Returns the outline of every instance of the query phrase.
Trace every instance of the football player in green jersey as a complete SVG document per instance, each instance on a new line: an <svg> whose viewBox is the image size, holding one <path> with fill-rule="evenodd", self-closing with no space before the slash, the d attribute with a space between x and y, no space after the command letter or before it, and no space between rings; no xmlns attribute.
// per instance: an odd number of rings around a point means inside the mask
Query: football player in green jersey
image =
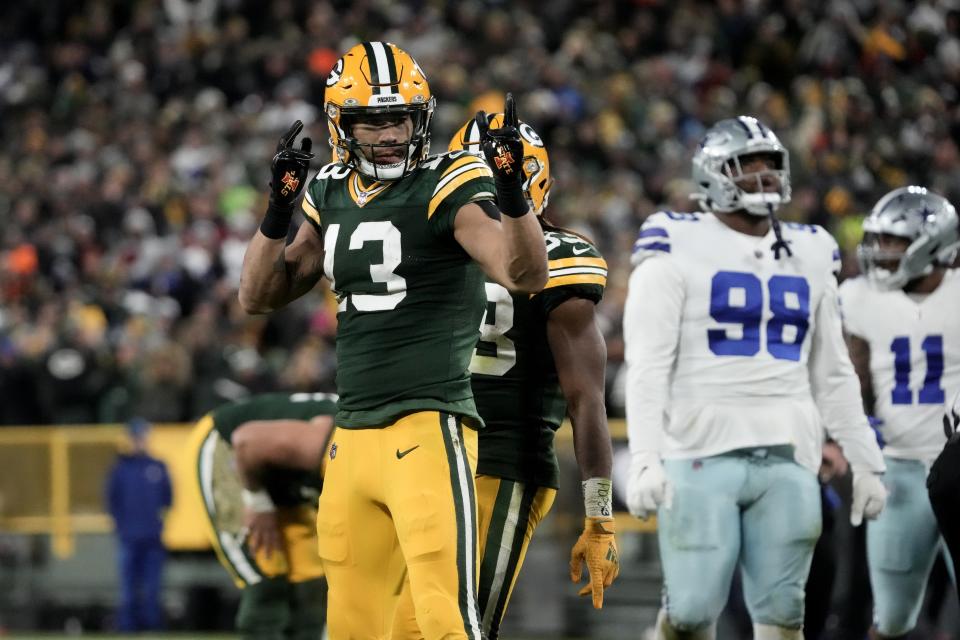
<svg viewBox="0 0 960 640"><path fill-rule="evenodd" d="M193 497L206 511L209 536L219 559L242 591L236 622L242 638L252 640L316 640L324 627L325 586L321 564L316 554L316 506L321 486L322 464L332 431L337 396L319 393L265 393L215 409L198 421L189 439L188 451L196 472Z"/></svg>
<svg viewBox="0 0 960 640"><path fill-rule="evenodd" d="M435 103L422 70L412 57L390 42L364 42L350 49L335 65L327 81L324 109L337 161L322 167L308 186L302 206L306 220L289 246L284 246L293 205L306 179L312 145L292 146L301 126L297 122L281 140L273 165L270 206L246 253L239 291L240 304L250 313L271 312L309 290L325 274L339 300L337 340L338 372L337 455L330 462L317 522L319 551L329 583L328 622L332 638L388 638L405 569L410 580L417 620L427 638L480 638L476 598L476 512L474 476L478 427L483 426L473 400L468 369L484 307L484 274L510 291L533 293L543 288L547 278L546 250L542 232L522 193L522 145L512 98L508 96L504 126L490 130L482 113L482 147L491 166L467 152L428 156L430 123Z"/></svg>
<svg viewBox="0 0 960 640"><path fill-rule="evenodd" d="M593 244L578 234L550 225L543 216L552 186L547 152L541 138L525 121L516 125L523 141L523 190L531 208L539 217L549 256L549 279L544 289L536 295L514 294L490 279L486 283L487 309L471 365L472 385L478 410L486 425L480 433L477 487L480 563L478 596L483 629L490 640L498 639L500 624L534 530L552 506L558 485L558 466L554 448L554 434L569 411L574 430L575 449L582 475L586 514L585 530L571 553L571 578L578 583L585 560L591 581L580 594L591 594L595 608L602 607L604 588L610 586L620 570L612 516L611 471L612 455L604 402L605 343L595 320L595 306L602 296L607 274L606 263ZM449 150L479 153L481 127L472 119L452 138ZM393 637L407 640L418 637L408 599L402 599ZM489 116L488 127L500 126L504 115Z"/></svg>

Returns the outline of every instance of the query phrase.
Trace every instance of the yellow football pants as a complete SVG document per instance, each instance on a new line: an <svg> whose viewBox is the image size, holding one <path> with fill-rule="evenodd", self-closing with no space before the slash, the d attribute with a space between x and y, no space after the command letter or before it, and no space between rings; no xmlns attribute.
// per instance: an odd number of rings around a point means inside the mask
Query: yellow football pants
<svg viewBox="0 0 960 640"><path fill-rule="evenodd" d="M365 640L390 638L395 611L404 581L409 579L416 618L427 639L481 640L480 621L476 603L476 505L474 479L477 451L477 432L462 426L458 417L440 412L421 412L408 415L388 427L375 429L337 429L329 453L317 520L318 548L329 583L327 623L331 640Z"/></svg>
<svg viewBox="0 0 960 640"><path fill-rule="evenodd" d="M499 629L534 531L553 505L556 494L555 489L517 482L492 476L481 475L476 477L480 550L480 562L478 600L483 631L488 640L496 640L499 636ZM424 637L417 624L409 585L405 585L394 623L393 640L419 640Z"/></svg>

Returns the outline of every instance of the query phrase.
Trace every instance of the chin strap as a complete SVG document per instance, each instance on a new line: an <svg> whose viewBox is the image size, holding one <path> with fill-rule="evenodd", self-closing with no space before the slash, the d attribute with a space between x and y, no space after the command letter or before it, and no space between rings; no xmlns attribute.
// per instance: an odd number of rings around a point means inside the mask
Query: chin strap
<svg viewBox="0 0 960 640"><path fill-rule="evenodd" d="M788 257L792 257L793 255L788 242L783 239L780 221L776 218L772 204L768 204L768 216L776 239L771 248L774 253L775 259L779 261L781 250L785 250Z"/></svg>

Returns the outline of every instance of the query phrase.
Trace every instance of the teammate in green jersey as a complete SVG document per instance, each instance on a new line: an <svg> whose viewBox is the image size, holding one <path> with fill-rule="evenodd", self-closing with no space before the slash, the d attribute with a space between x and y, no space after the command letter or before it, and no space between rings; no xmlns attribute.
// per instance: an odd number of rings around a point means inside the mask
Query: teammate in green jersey
<svg viewBox="0 0 960 640"><path fill-rule="evenodd" d="M306 219L289 246L284 243L294 203L305 183L312 147L306 138L298 149L292 146L301 126L297 122L282 139L274 158L270 206L259 231L251 241L244 260L239 295L242 306L250 313L270 312L306 292L325 274L339 300L337 341L339 405L335 457L330 460L317 523L319 550L330 585L328 621L332 637L387 638L405 569L410 580L417 620L427 638L480 638L476 598L476 510L474 477L479 419L472 394L468 369L484 307L484 274L510 291L534 293L547 282L546 250L542 232L522 193L522 146L512 99L508 95L504 126L491 130L482 116L482 145L490 166L467 152L429 156L429 127L435 103L422 70L409 55L391 43L365 42L350 49L335 65L327 81L324 109L338 162L323 166L309 185L302 205Z"/></svg>
<svg viewBox="0 0 960 640"><path fill-rule="evenodd" d="M575 448L582 476L587 518L584 532L571 555L571 577L579 582L582 562L586 560L591 579L580 595L592 594L595 608L602 607L604 587L611 585L619 569L612 514L610 474L612 453L604 403L605 344L595 321L595 306L602 296L607 274L606 263L593 244L579 235L549 224L542 214L547 205L552 184L547 152L541 138L526 122L517 123L523 142L523 188L530 207L539 217L548 252L550 278L544 289L535 295L513 294L490 279L486 283L487 308L470 369L477 408L486 425L479 435L479 456L476 481L477 487L480 562L478 595L482 627L489 640L495 640L534 530L552 506L558 485L558 465L552 441L568 410L574 427ZM449 150L479 153L480 129L473 119L454 135ZM397 614L393 638L411 640L419 637L408 598L403 598ZM489 127L500 125L503 115L489 116Z"/></svg>
<svg viewBox="0 0 960 640"><path fill-rule="evenodd" d="M571 555L571 577L579 582L582 560L587 562L591 582L580 595L592 594L594 607L602 607L604 587L611 585L619 570L612 514L610 477L612 457L604 400L605 343L595 320L595 306L602 297L607 275L606 263L593 244L581 236L550 224L544 217L552 185L547 151L539 135L527 123L517 125L523 141L524 192L542 227L548 253L549 278L544 290L533 296L512 294L494 282L486 282L487 310L471 365L472 385L479 413L488 427L480 434L477 484L481 534L480 607L490 640L497 639L500 624L535 527L551 508L558 484L558 467L552 439L569 411L574 431L574 444L583 482L586 515L585 530ZM451 139L450 150L478 150L479 127L471 120ZM502 114L489 118L491 128L502 122ZM507 571L497 571L503 560Z"/></svg>
<svg viewBox="0 0 960 640"><path fill-rule="evenodd" d="M325 589L321 564L316 554L316 506L321 487L322 463L333 430L336 396L318 393L270 393L222 406L199 420L190 436L188 448L195 471L194 498L207 512L208 534L220 560L242 592L236 623L242 638L252 640L315 640L322 632L324 621Z"/></svg>

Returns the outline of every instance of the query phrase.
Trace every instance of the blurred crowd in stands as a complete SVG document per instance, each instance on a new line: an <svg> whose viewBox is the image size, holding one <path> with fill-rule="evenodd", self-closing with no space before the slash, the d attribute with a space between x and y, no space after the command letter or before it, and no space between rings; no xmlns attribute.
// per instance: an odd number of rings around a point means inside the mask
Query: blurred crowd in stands
<svg viewBox="0 0 960 640"><path fill-rule="evenodd" d="M499 111L506 90L519 96L519 114L545 138L556 180L547 216L596 239L612 273L601 314L610 354L609 386L615 387L622 354L620 322L631 244L642 220L657 209L690 210L689 159L703 130L716 120L741 113L759 116L790 147L794 197L781 217L824 225L836 235L847 255L844 275L852 275L860 220L877 198L892 187L919 182L960 204L960 0L730 0L466 1L120 0L49 0L6 3L0 29L0 424L118 422L137 414L155 422L191 420L224 400L270 389L333 390L335 306L324 286L279 314L247 317L235 301L244 248L264 211L270 159L279 134L299 117L319 148L316 168L328 160L322 104L325 77L340 53L359 40L380 39L398 43L419 61L439 102L433 125L433 151L444 150L450 136L475 110Z"/></svg>

